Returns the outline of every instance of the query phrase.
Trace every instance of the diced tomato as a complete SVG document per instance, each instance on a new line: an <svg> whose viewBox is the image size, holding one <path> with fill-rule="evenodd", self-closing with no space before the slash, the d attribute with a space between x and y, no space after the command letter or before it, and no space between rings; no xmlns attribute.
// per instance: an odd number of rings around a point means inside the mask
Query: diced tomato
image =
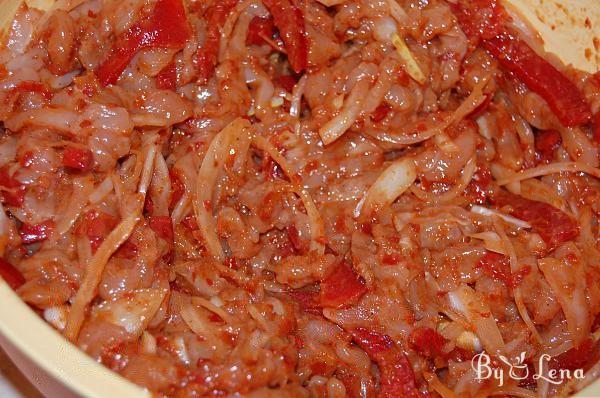
<svg viewBox="0 0 600 398"><path fill-rule="evenodd" d="M173 241L174 237L173 227L171 218L168 216L154 216L149 218L149 224L150 228L156 232L159 237L166 241L171 242Z"/></svg>
<svg viewBox="0 0 600 398"><path fill-rule="evenodd" d="M41 223L33 225L29 224L23 224L19 230L19 234L23 243L26 244L30 244L36 242L42 241L48 238L54 228L55 224L52 220L48 220Z"/></svg>
<svg viewBox="0 0 600 398"><path fill-rule="evenodd" d="M470 198L472 202L479 204L485 204L490 194L490 184L492 180L491 172L487 169L478 169L474 175L471 181L465 190L465 195Z"/></svg>
<svg viewBox="0 0 600 398"><path fill-rule="evenodd" d="M513 274L511 270L510 260L507 256L493 252L487 251L479 260L476 266L477 268L481 268L486 275L498 281L502 282L507 286L513 288L519 285L525 276L530 273L531 269L527 266L522 268L517 272Z"/></svg>
<svg viewBox="0 0 600 398"><path fill-rule="evenodd" d="M18 270L11 264L5 260L0 258L0 277L14 290L15 290L22 286L26 281L24 277L19 270Z"/></svg>
<svg viewBox="0 0 600 398"><path fill-rule="evenodd" d="M182 49L190 36L191 32L186 16L182 0L158 0L149 18L143 18L117 37L107 57L95 71L100 83L104 86L115 83L137 53L142 49L155 48L161 48Z"/></svg>
<svg viewBox="0 0 600 398"><path fill-rule="evenodd" d="M446 341L443 336L433 329L425 327L421 327L413 330L409 338L410 342L418 352L427 357L432 358L443 354L443 347Z"/></svg>
<svg viewBox="0 0 600 398"><path fill-rule="evenodd" d="M22 184L14 178L9 174L9 167L10 166L6 165L0 168L0 194L2 202L7 205L12 206L19 207L23 204L26 191L26 186Z"/></svg>
<svg viewBox="0 0 600 398"><path fill-rule="evenodd" d="M549 162L553 159L556 149L560 146L562 141L560 133L555 130L546 130L544 131L539 131L535 136L535 147L538 152L541 161Z"/></svg>
<svg viewBox="0 0 600 398"><path fill-rule="evenodd" d="M388 114L391 110L391 107L387 104L381 104L374 110L370 116L373 121L377 123L383 120Z"/></svg>
<svg viewBox="0 0 600 398"><path fill-rule="evenodd" d="M51 91L44 86L41 82L36 81L32 81L26 80L28 81L23 81L19 82L16 86L9 90L12 93L16 93L33 92L41 94L44 98L44 99L48 100L52 99L53 95Z"/></svg>
<svg viewBox="0 0 600 398"><path fill-rule="evenodd" d="M293 90L297 82L295 78L293 76L289 75L282 75L277 78L279 83L286 91L291 93Z"/></svg>
<svg viewBox="0 0 600 398"><path fill-rule="evenodd" d="M86 213L76 231L78 234L87 236L91 245L92 251L95 252L105 239L116 226L118 224L118 220L114 217L101 211L95 211L93 210Z"/></svg>
<svg viewBox="0 0 600 398"><path fill-rule="evenodd" d="M272 38L274 31L274 25L273 18L262 18L257 16L252 19L249 25L246 40L246 45L261 45L266 43L265 38Z"/></svg>
<svg viewBox="0 0 600 398"><path fill-rule="evenodd" d="M217 62L220 43L221 28L223 27L227 17L238 2L238 0L219 0L212 6L207 9L205 16L207 29L204 44L198 50L195 57L195 61L198 72L199 78L202 82L206 82L213 75Z"/></svg>
<svg viewBox="0 0 600 398"><path fill-rule="evenodd" d="M377 398L415 398L420 397L412 367L408 359L390 337L386 335L374 332L365 328L359 327L350 332L353 337L354 342L361 347L378 367L380 374L380 390Z"/></svg>
<svg viewBox="0 0 600 398"><path fill-rule="evenodd" d="M286 293L290 298L299 305L301 310L312 313L321 313L322 308L319 302L319 293L312 291L303 291L297 290Z"/></svg>
<svg viewBox="0 0 600 398"><path fill-rule="evenodd" d="M156 85L158 89L164 89L175 90L177 86L177 73L176 66L174 62L170 62L167 66L162 69L156 77Z"/></svg>
<svg viewBox="0 0 600 398"><path fill-rule="evenodd" d="M129 240L128 240L123 243L115 253L114 257L129 259L134 259L138 254L138 249L137 245L136 245Z"/></svg>
<svg viewBox="0 0 600 398"><path fill-rule="evenodd" d="M364 281L354 270L350 264L343 262L321 283L320 302L323 307L342 308L356 304L360 299L368 290Z"/></svg>
<svg viewBox="0 0 600 398"><path fill-rule="evenodd" d="M64 166L74 170L83 171L81 172L89 171L92 169L94 161L93 154L89 149L84 149L72 147L66 147L63 152L63 157L62 161Z"/></svg>
<svg viewBox="0 0 600 398"><path fill-rule="evenodd" d="M230 257L225 259L224 263L228 268L236 270L240 267L239 266L235 257Z"/></svg>
<svg viewBox="0 0 600 398"><path fill-rule="evenodd" d="M381 262L385 265L395 265L399 264L402 260L402 255L398 253L386 253L382 255Z"/></svg>
<svg viewBox="0 0 600 398"><path fill-rule="evenodd" d="M298 230L295 226L296 225L292 225L288 227L287 226L286 231L287 235L290 242L293 247L294 251L297 253L302 253L304 252L306 248L302 241Z"/></svg>
<svg viewBox="0 0 600 398"><path fill-rule="evenodd" d="M546 203L527 199L521 196L508 193L503 191L494 197L495 202L498 207L510 206L510 215L527 222L531 225L534 232L538 233L547 245L548 250L552 250L563 243L575 239L579 234L579 227L576 221L560 210Z"/></svg>
<svg viewBox="0 0 600 398"><path fill-rule="evenodd" d="M191 231L194 231L199 229L195 216L192 214L185 216L181 223L184 227Z"/></svg>
<svg viewBox="0 0 600 398"><path fill-rule="evenodd" d="M291 0L263 0L263 4L267 7L273 17L275 26L279 31L281 37L285 45L289 62L292 68L296 73L300 73L307 68L308 62L308 43L306 35L304 14L300 8L293 4Z"/></svg>
<svg viewBox="0 0 600 398"><path fill-rule="evenodd" d="M498 60L504 69L518 77L531 90L535 92L545 99L551 109L564 126L574 126L583 124L589 121L591 117L591 108L577 87L563 74L547 61L541 57L525 42L509 32L506 26L505 12L497 0L462 0L455 4L450 4L462 28L469 37L476 42L480 40L480 44Z"/></svg>
<svg viewBox="0 0 600 398"><path fill-rule="evenodd" d="M600 343L596 342L591 338L585 339L578 348L571 348L571 349L553 358L550 362L550 367L554 369L564 369L573 371L577 369L582 369L587 370L589 364L597 361L600 354Z"/></svg>

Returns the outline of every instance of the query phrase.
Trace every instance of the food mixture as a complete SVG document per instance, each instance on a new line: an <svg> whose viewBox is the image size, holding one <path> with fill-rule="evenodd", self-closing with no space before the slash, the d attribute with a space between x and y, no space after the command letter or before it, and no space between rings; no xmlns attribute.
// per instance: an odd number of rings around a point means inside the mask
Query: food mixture
<svg viewBox="0 0 600 398"><path fill-rule="evenodd" d="M13 1L3 3L4 32L0 49L0 256L0 275L34 311L91 357L159 397L350 397L417 398L566 396L590 384L600 375L600 169L600 76L568 68L543 50L538 39L518 17L495 0L97 0ZM482 377L471 364L475 356L487 357L499 377ZM552 376L558 370L581 371L580 377Z"/></svg>

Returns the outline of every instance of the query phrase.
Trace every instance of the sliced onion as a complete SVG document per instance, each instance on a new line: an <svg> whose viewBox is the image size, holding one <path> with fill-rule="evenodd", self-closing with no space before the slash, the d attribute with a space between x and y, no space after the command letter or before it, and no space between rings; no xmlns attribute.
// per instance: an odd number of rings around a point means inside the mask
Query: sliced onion
<svg viewBox="0 0 600 398"><path fill-rule="evenodd" d="M365 79L364 79L357 82L348 96L340 113L320 128L318 131L324 144L327 145L332 143L340 137L354 124L361 112L362 108L362 104L365 99L365 94L369 88L369 82Z"/></svg>
<svg viewBox="0 0 600 398"><path fill-rule="evenodd" d="M507 254L500 237L497 233L490 231L466 235L471 238L482 240L486 249L497 253L505 255Z"/></svg>
<svg viewBox="0 0 600 398"><path fill-rule="evenodd" d="M453 310L467 319L475 328L476 333L487 352L491 354L505 353L505 345L497 325L487 304L473 289L463 283L462 285L447 294L448 302Z"/></svg>
<svg viewBox="0 0 600 398"><path fill-rule="evenodd" d="M471 212L488 217L495 216L499 217L506 222L514 225L519 228L523 228L527 229L532 227L530 224L524 221L511 216L496 210L491 209L483 207L478 205L475 205L471 207Z"/></svg>
<svg viewBox="0 0 600 398"><path fill-rule="evenodd" d="M600 178L600 169L593 167L581 162L557 162L544 165L529 169L516 173L512 176L503 179L499 179L496 183L500 186L528 179L552 174L556 174L564 172L567 173L582 172L597 178Z"/></svg>
<svg viewBox="0 0 600 398"><path fill-rule="evenodd" d="M401 60L403 61L405 69L407 73L411 78L417 82L422 85L426 83L427 78L423 72L414 56L406 44L405 40L396 33L392 34L392 42Z"/></svg>
<svg viewBox="0 0 600 398"><path fill-rule="evenodd" d="M413 158L402 158L395 161L384 170L367 192L364 198L354 212L355 217L362 216L369 216L390 205L412 185L416 178L416 167Z"/></svg>

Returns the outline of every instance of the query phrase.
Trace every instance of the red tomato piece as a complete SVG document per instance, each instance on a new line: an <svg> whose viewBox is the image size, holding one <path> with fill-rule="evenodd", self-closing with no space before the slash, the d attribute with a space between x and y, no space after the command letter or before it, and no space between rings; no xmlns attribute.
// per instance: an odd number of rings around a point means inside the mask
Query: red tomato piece
<svg viewBox="0 0 600 398"><path fill-rule="evenodd" d="M317 292L309 291L302 291L298 290L296 291L291 291L287 293L290 298L299 305L300 309L307 312L320 314L322 309L322 308L319 302L319 295Z"/></svg>
<svg viewBox="0 0 600 398"><path fill-rule="evenodd" d="M55 226L54 222L52 220L48 220L41 223L33 225L29 224L23 224L19 230L19 234L23 243L25 244L29 244L42 241L48 238Z"/></svg>
<svg viewBox="0 0 600 398"><path fill-rule="evenodd" d="M170 169L169 176L171 184L171 195L170 199L169 208L171 210L175 207L185 192L185 188L184 185L176 171Z"/></svg>
<svg viewBox="0 0 600 398"><path fill-rule="evenodd" d="M498 60L504 69L518 77L531 90L535 92L545 99L551 109L564 126L574 126L583 124L589 121L591 117L591 108L577 87L563 74L547 61L541 57L525 42L509 32L505 23L507 18L501 5L495 0L486 0L468 1L464 0L451 6L463 30L475 42L480 41L480 44Z"/></svg>
<svg viewBox="0 0 600 398"><path fill-rule="evenodd" d="M414 348L423 355L430 358L444 354L443 353L443 347L446 341L443 336L433 329L425 327L421 327L413 330L409 339Z"/></svg>
<svg viewBox="0 0 600 398"><path fill-rule="evenodd" d="M555 130L547 130L538 132L535 136L535 147L539 154L540 160L548 162L552 161L554 154L556 150L562 143L562 139L560 133Z"/></svg>
<svg viewBox="0 0 600 398"><path fill-rule="evenodd" d="M63 152L63 157L62 162L64 166L71 169L80 171L84 172L89 171L92 169L94 161L93 154L90 150L71 147L66 147Z"/></svg>
<svg viewBox="0 0 600 398"><path fill-rule="evenodd" d="M496 253L495 252L487 251L479 260L476 266L477 268L481 268L486 275L496 280L504 283L508 287L513 288L519 285L525 276L530 273L531 269L527 266L522 268L516 273L511 272L510 260L507 256Z"/></svg>
<svg viewBox="0 0 600 398"><path fill-rule="evenodd" d="M26 186L21 183L9 174L9 167L10 166L6 165L0 168L0 196L3 203L10 206L20 207L23 204L26 191Z"/></svg>
<svg viewBox="0 0 600 398"><path fill-rule="evenodd" d="M11 264L5 260L0 258L0 277L14 290L15 290L22 286L26 281L24 277L18 269L17 269Z"/></svg>
<svg viewBox="0 0 600 398"><path fill-rule="evenodd" d="M350 306L356 304L367 291L365 281L358 275L355 272L351 265L343 261L326 279L321 282L320 303L323 307L327 307L340 308Z"/></svg>
<svg viewBox="0 0 600 398"><path fill-rule="evenodd" d="M41 94L46 100L51 100L53 96L52 92L44 86L41 82L36 81L32 81L26 80L28 81L23 81L19 82L16 86L9 90L12 93L18 93L33 92Z"/></svg>
<svg viewBox="0 0 600 398"><path fill-rule="evenodd" d="M100 83L104 86L115 83L137 53L142 49L155 48L163 48L182 49L190 36L191 32L185 13L185 9L181 0L158 0L149 18L143 18L138 22L134 24L126 31L118 36L106 59L95 71Z"/></svg>
<svg viewBox="0 0 600 398"><path fill-rule="evenodd" d="M150 228L156 232L159 237L166 241L171 242L173 241L174 237L173 227L171 218L168 216L154 216L149 218L149 224Z"/></svg>
<svg viewBox="0 0 600 398"><path fill-rule="evenodd" d="M391 111L391 107L387 104L381 104L376 108L370 116L373 121L377 123L383 120L388 114Z"/></svg>
<svg viewBox="0 0 600 398"><path fill-rule="evenodd" d="M139 251L137 245L136 245L129 240L128 240L123 243L115 253L114 256L118 258L131 259L133 259L137 257Z"/></svg>
<svg viewBox="0 0 600 398"><path fill-rule="evenodd" d="M291 93L293 90L297 82L295 78L293 76L289 75L282 75L277 78L279 83L287 92Z"/></svg>
<svg viewBox="0 0 600 398"><path fill-rule="evenodd" d="M118 224L118 220L114 217L101 211L89 211L85 215L76 232L81 235L86 235L90 242L93 252L95 252L105 239L116 226Z"/></svg>
<svg viewBox="0 0 600 398"><path fill-rule="evenodd" d="M289 62L292 68L296 73L300 73L307 68L308 62L308 43L306 35L304 13L290 0L263 0L263 4L267 7L273 17L275 26L279 31L281 37L285 45Z"/></svg>
<svg viewBox="0 0 600 398"><path fill-rule="evenodd" d="M156 86L160 89L164 89L175 90L177 86L177 72L175 63L172 62L162 69L156 77Z"/></svg>
<svg viewBox="0 0 600 398"><path fill-rule="evenodd" d="M534 231L540 235L547 245L548 250L552 250L561 244L576 238L579 234L579 227L576 221L560 210L546 203L527 199L523 197L506 192L502 192L494 198L496 205L499 207L509 206L511 215L529 223Z"/></svg>
<svg viewBox="0 0 600 398"><path fill-rule="evenodd" d="M473 202L481 205L486 203L490 192L489 188L492 180L491 172L487 169L478 169L474 175L471 181L465 190L465 195L469 197L471 200Z"/></svg>
<svg viewBox="0 0 600 398"><path fill-rule="evenodd" d="M248 31L246 39L246 45L261 45L266 43L264 37L272 38L274 31L274 25L273 18L262 18L257 16L252 19L249 25Z"/></svg>
<svg viewBox="0 0 600 398"><path fill-rule="evenodd" d="M401 352L399 348L389 336L371 331L365 328L359 327L350 332L353 337L354 342L364 350L371 359L379 367L380 375L380 390L377 398L416 398L421 396L416 384L415 377L412 367L406 356Z"/></svg>
<svg viewBox="0 0 600 398"><path fill-rule="evenodd" d="M216 1L214 5L208 8L205 15L207 30L204 44L197 52L195 58L196 67L198 71L199 78L202 82L206 82L213 74L217 61L219 52L221 29L231 11L237 4L239 0L225 0L223 1Z"/></svg>

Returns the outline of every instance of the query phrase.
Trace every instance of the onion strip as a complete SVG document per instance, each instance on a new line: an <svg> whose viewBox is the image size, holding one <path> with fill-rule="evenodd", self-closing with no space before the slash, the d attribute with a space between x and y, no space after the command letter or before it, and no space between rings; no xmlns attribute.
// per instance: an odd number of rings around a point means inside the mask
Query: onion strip
<svg viewBox="0 0 600 398"><path fill-rule="evenodd" d="M235 145L240 136L245 134L249 134L250 124L247 120L241 118L237 118L221 130L213 139L203 160L197 177L196 186L196 190L193 200L194 209L199 228L205 244L208 251L217 261L221 262L225 260L225 254L221 245L217 232L216 223L213 213L213 196L220 171L223 167L232 150L235 151Z"/></svg>
<svg viewBox="0 0 600 398"><path fill-rule="evenodd" d="M528 179L551 174L556 174L564 172L572 173L577 172L582 172L590 175L596 178L600 178L600 169L592 167L586 164L579 162L558 162L540 166L516 173L510 177L504 178L497 181L497 184L501 186Z"/></svg>
<svg viewBox="0 0 600 398"><path fill-rule="evenodd" d="M145 196L152 173L157 150L155 142L156 136L154 135L147 143L145 153L144 166L136 195L136 200L137 204L134 212L121 221L110 233L100 246L97 251L89 261L86 266L86 271L81 285L74 298L63 334L71 341L75 341L77 338L85 317L86 308L95 296L99 284L107 262L114 253L129 237L142 216L143 205L145 201Z"/></svg>
<svg viewBox="0 0 600 398"><path fill-rule="evenodd" d="M439 194L425 191L415 184L411 188L411 192L422 201L433 204L444 204L450 202L465 190L473 177L476 170L476 162L474 158L471 158L466 164L459 179L459 183L446 192Z"/></svg>

